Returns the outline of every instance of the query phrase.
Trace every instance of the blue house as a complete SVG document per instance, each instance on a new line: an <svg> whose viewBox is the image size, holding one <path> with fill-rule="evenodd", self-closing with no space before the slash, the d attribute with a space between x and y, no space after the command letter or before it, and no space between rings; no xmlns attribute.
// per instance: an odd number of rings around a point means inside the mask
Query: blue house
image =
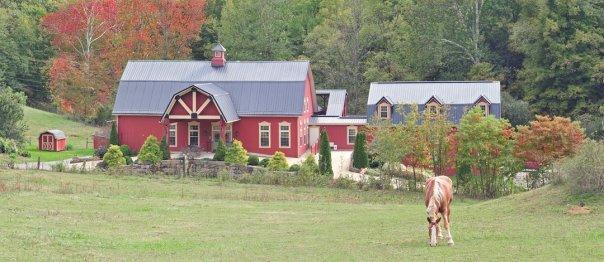
<svg viewBox="0 0 604 262"><path fill-rule="evenodd" d="M471 108L476 106L481 107L486 114L490 114L498 118L501 118L501 108L500 85L499 81L411 81L407 82L371 82L367 104L367 118L368 122L376 120L389 120L395 123L399 123L403 121L404 117L402 113L404 108L410 105L417 105L420 112L426 110L430 110L435 112L441 108L445 108L449 118L453 123L458 124L465 113Z"/></svg>

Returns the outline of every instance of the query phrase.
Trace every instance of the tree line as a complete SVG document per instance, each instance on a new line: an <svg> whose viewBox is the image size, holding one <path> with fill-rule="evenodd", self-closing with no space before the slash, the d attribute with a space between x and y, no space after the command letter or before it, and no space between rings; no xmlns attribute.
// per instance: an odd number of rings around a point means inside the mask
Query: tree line
<svg viewBox="0 0 604 262"><path fill-rule="evenodd" d="M220 41L227 49L228 60L284 60L305 59L311 61L317 88L344 88L349 91L352 113L364 113L369 82L405 80L499 80L507 94L505 103L514 104L519 99L526 102L532 113L568 116L581 119L584 125L600 132L604 111L604 63L602 47L604 43L604 6L598 0L426 0L422 1L404 0L375 1L369 0L210 0L144 1L140 0L46 1L28 0L20 1L0 0L0 84L26 92L30 104L57 108L61 111L83 118L93 118L109 110L121 72L128 59L209 59L211 45Z"/></svg>

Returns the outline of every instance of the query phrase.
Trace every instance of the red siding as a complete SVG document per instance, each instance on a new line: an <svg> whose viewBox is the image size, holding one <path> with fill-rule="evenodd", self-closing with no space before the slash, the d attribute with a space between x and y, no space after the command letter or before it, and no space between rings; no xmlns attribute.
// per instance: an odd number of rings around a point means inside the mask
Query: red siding
<svg viewBox="0 0 604 262"><path fill-rule="evenodd" d="M45 132L45 133L40 134L38 138L38 149L41 150L42 150L42 136L44 135L48 135L51 137L52 141L51 141L53 149L54 150L44 150L47 151L62 151L66 150L66 146L67 144L66 139L57 139L50 133Z"/></svg>
<svg viewBox="0 0 604 262"><path fill-rule="evenodd" d="M233 135L234 139L240 140L248 152L267 155L271 155L278 151L282 152L289 157L297 157L301 155L300 151L298 149L298 121L297 123L298 117L241 117L240 121L233 123ZM290 148L279 148L279 124L283 122L288 122L290 125ZM270 125L270 148L260 148L259 143L259 124L262 122L268 122Z"/></svg>
<svg viewBox="0 0 604 262"><path fill-rule="evenodd" d="M146 138L150 135L157 136L158 140L162 138L165 132L164 127L159 122L161 118L160 116L129 116L121 115L117 117L119 139L121 144L125 144L135 151L139 151Z"/></svg>
<svg viewBox="0 0 604 262"><path fill-rule="evenodd" d="M347 144L347 128L351 125L323 125L325 126L320 126L320 130L326 130L328 134L329 141L337 145L337 150L350 150L354 149L354 144ZM362 132L363 125L357 125L357 132Z"/></svg>

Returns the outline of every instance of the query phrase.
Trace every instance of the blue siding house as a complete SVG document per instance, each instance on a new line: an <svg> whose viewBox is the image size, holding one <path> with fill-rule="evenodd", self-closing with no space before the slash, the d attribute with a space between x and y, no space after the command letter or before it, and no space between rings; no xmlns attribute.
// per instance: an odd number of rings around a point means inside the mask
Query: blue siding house
<svg viewBox="0 0 604 262"><path fill-rule="evenodd" d="M427 110L437 110L441 107L445 107L450 120L457 125L464 113L473 107L477 106L481 107L486 114L490 114L498 118L501 118L501 108L500 85L499 81L411 81L407 82L371 82L367 104L367 118L368 122L379 120L389 120L395 123L399 123L403 121L402 109L411 105L417 105L420 112Z"/></svg>

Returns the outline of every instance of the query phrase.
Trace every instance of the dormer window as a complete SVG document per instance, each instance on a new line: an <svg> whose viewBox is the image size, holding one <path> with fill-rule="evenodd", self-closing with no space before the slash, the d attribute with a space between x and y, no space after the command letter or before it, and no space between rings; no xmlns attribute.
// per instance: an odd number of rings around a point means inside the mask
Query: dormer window
<svg viewBox="0 0 604 262"><path fill-rule="evenodd" d="M479 107L484 113L485 116L488 116L490 113L490 102L483 96L482 96L475 102L475 106Z"/></svg>
<svg viewBox="0 0 604 262"><path fill-rule="evenodd" d="M442 107L442 103L435 97L433 96L426 102L425 107L428 113L431 117L433 117L443 112Z"/></svg>
<svg viewBox="0 0 604 262"><path fill-rule="evenodd" d="M380 119L389 119L391 118L392 110L392 104L388 98L384 97L378 101L376 111L377 117Z"/></svg>

